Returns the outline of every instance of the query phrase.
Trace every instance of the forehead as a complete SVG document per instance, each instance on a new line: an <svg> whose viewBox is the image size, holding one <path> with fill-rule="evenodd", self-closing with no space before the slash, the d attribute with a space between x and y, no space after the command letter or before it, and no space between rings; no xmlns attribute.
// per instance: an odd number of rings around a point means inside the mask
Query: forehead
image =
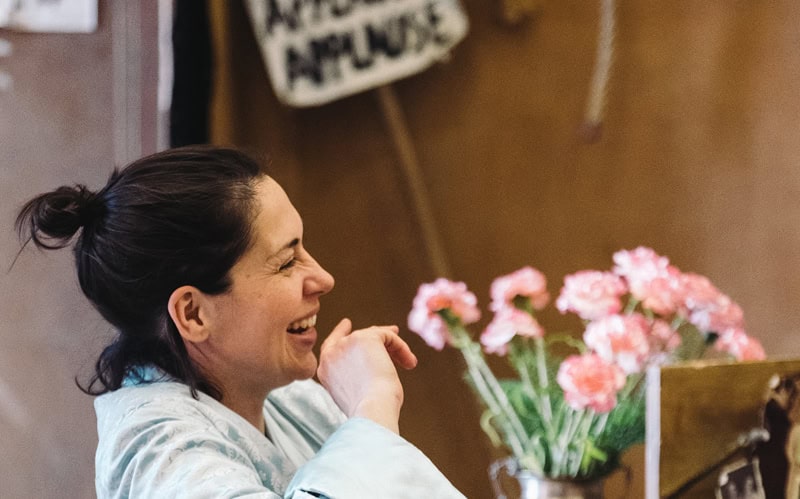
<svg viewBox="0 0 800 499"><path fill-rule="evenodd" d="M273 254L283 248L294 239L302 237L302 221L299 214L280 185L270 177L266 177L256 184L256 214L253 220L253 246L263 252L268 252L267 256Z"/></svg>

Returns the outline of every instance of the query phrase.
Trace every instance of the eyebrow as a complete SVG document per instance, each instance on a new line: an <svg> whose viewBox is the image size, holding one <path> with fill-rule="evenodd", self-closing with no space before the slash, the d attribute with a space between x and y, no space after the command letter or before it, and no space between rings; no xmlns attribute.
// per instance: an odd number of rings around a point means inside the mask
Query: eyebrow
<svg viewBox="0 0 800 499"><path fill-rule="evenodd" d="M294 239L274 253L268 258L277 258L281 253L282 252L287 250L288 249L293 249L297 246L298 246L300 242L300 238L294 238Z"/></svg>
<svg viewBox="0 0 800 499"><path fill-rule="evenodd" d="M287 244L278 250L275 254L275 256L287 250L293 249L297 247L300 243L300 239L299 238L295 238L292 240Z"/></svg>

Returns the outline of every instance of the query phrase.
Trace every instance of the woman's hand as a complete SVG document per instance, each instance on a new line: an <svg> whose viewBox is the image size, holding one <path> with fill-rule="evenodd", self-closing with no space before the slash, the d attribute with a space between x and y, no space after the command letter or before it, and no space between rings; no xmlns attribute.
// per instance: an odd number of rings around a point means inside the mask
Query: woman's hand
<svg viewBox="0 0 800 499"><path fill-rule="evenodd" d="M329 392L337 404L348 417L364 417L372 420L399 434L398 422L400 410L403 402L403 390L394 363L409 370L417 365L417 359L406 343L398 335L398 326L375 326L353 331L350 319L342 319L321 346L320 362L317 373L320 381Z"/></svg>

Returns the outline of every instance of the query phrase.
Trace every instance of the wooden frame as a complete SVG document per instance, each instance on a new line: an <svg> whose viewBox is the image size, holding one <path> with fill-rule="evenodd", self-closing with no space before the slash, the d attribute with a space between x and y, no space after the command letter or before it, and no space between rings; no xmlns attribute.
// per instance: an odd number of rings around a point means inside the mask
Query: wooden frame
<svg viewBox="0 0 800 499"><path fill-rule="evenodd" d="M700 471L717 462L728 453L741 434L762 426L761 415L771 377L800 371L800 359L736 363L720 363L700 362L650 369L647 379L647 409L645 463L645 487L647 499L655 499L673 494L685 482ZM712 473L684 494L682 498L703 498L714 497L714 490L718 473Z"/></svg>

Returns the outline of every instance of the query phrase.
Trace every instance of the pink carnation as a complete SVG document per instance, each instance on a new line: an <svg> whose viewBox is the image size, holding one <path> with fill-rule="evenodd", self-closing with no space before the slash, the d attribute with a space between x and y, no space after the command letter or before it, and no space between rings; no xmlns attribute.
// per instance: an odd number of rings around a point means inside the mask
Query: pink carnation
<svg viewBox="0 0 800 499"><path fill-rule="evenodd" d="M740 307L726 295L718 290L706 277L695 274L683 274L681 278L681 286L683 290L684 298L680 313L691 323L702 331L707 332L711 331L718 332L733 328L744 329L743 313Z"/></svg>
<svg viewBox="0 0 800 499"><path fill-rule="evenodd" d="M657 318L651 325L649 337L652 352L670 352L676 349L682 343L681 335L666 322Z"/></svg>
<svg viewBox="0 0 800 499"><path fill-rule="evenodd" d="M615 263L614 272L618 275L625 277L632 286L632 291L639 291L638 283L645 283L662 274L669 266L669 262L668 258L660 255L650 248L640 246L633 250L621 250L614 253L612 258Z"/></svg>
<svg viewBox="0 0 800 499"><path fill-rule="evenodd" d="M492 320L481 335L480 341L484 346L485 351L489 353L496 353L504 356L507 352L507 345L516 334L529 337L543 337L544 331L540 324L528 313L512 308L506 307L497 312Z"/></svg>
<svg viewBox="0 0 800 499"><path fill-rule="evenodd" d="M465 325L477 322L480 318L480 313L475 295L469 291L463 282L453 282L443 278L439 278L432 283L422 284L413 302L413 307L408 318L408 326L410 330L420 335L427 344L439 351L452 340L446 323L438 313L443 310L448 310Z"/></svg>
<svg viewBox="0 0 800 499"><path fill-rule="evenodd" d="M744 330L736 328L731 328L723 332L715 343L715 349L728 353L739 361L756 360L762 360L766 358L766 355L762 345L758 340L746 334Z"/></svg>
<svg viewBox="0 0 800 499"><path fill-rule="evenodd" d="M606 361L615 363L620 366L625 373L631 373L640 372L646 363L651 353L651 345L649 335L650 325L645 317L639 314L629 315L611 315L592 322L587 326L584 335L584 343Z"/></svg>
<svg viewBox="0 0 800 499"><path fill-rule="evenodd" d="M669 314L674 312L682 302L683 298L681 283L681 272L675 267L670 265L667 258L659 255L649 248L639 247L634 250L624 250L616 252L613 256L615 264L614 273L625 278L631 295L637 300L642 302L642 306L659 314Z"/></svg>
<svg viewBox="0 0 800 499"><path fill-rule="evenodd" d="M561 292L556 302L556 306L563 314L570 310L586 320L591 320L618 313L622 308L621 296L627 292L627 288L620 277L608 272L585 270L565 277Z"/></svg>
<svg viewBox="0 0 800 499"><path fill-rule="evenodd" d="M588 407L598 413L605 413L614 408L617 402L617 393L625 386L626 376L620 367L606 361L596 354L585 354L580 356L574 355L568 357L562 362L556 378L558 383L564 391L565 401L577 411Z"/></svg>
<svg viewBox="0 0 800 499"><path fill-rule="evenodd" d="M712 308L701 313L692 314L692 318L697 323L704 323L698 318L702 317L707 318L708 324L706 329L714 332L723 331L730 328L744 328L744 315L740 306L734 302L726 295L721 295L719 299Z"/></svg>
<svg viewBox="0 0 800 499"><path fill-rule="evenodd" d="M720 292L711 282L707 277L698 274L690 273L684 273L681 277L681 285L684 289L684 308L688 310L699 307L706 303L712 302L716 299Z"/></svg>
<svg viewBox="0 0 800 499"><path fill-rule="evenodd" d="M489 308L496 312L505 307L513 305L513 301L516 296L521 296L529 298L534 309L540 310L546 306L549 300L546 277L539 271L531 267L526 266L510 274L496 278L491 285L490 293L492 300Z"/></svg>

